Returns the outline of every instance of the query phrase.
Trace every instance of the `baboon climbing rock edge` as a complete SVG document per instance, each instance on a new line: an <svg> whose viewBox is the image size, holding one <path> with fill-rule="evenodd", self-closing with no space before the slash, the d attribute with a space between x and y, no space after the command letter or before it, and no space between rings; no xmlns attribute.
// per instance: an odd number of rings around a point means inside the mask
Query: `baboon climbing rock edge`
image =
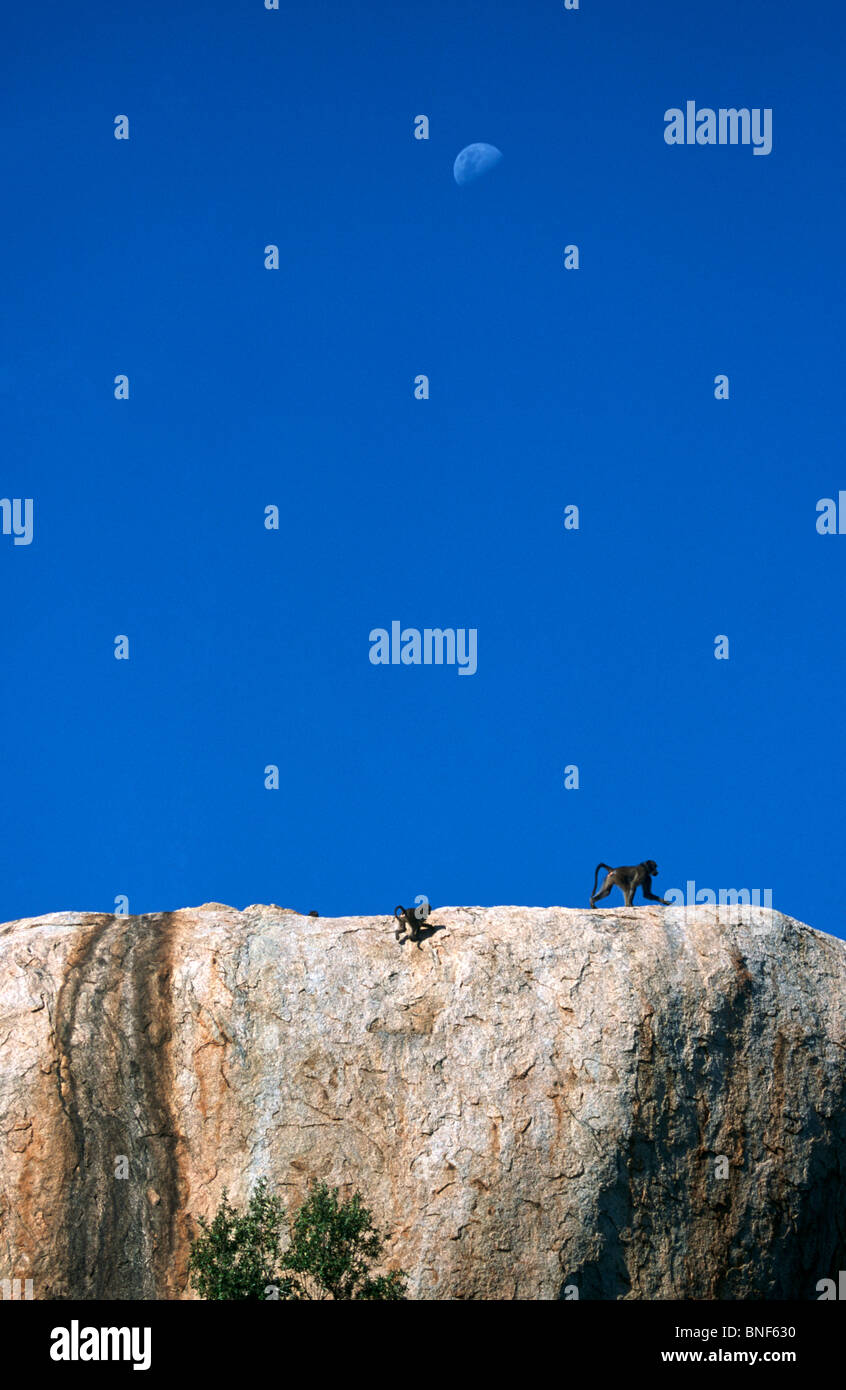
<svg viewBox="0 0 846 1390"><path fill-rule="evenodd" d="M317 919L274 906L206 906L138 917L61 913L0 926L0 1278L31 1279L34 1298L188 1298L186 1263L196 1217L213 1215L224 1189L241 1205L262 1175L295 1208L313 1177L362 1194L388 1239L388 1265L410 1271L409 1296L424 1299L678 1298L818 1298L816 1284L846 1266L846 944L772 910L734 907L634 907L599 911L517 907L433 909L418 951L398 947L392 917Z"/></svg>

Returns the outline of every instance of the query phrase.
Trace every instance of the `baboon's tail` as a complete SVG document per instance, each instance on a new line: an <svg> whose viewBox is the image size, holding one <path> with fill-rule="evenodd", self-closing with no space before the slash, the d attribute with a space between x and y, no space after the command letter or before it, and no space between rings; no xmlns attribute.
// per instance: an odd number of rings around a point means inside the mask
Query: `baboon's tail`
<svg viewBox="0 0 846 1390"><path fill-rule="evenodd" d="M598 879L598 876L600 869L605 869L610 872L612 867L606 864L600 862L597 866L595 872L595 876L592 894L592 896L595 896Z"/></svg>

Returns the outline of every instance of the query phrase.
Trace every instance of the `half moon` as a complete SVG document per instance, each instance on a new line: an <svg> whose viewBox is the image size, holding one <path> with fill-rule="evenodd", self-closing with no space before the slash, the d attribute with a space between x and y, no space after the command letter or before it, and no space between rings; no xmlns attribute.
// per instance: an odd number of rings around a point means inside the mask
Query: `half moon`
<svg viewBox="0 0 846 1390"><path fill-rule="evenodd" d="M455 159L453 172L456 183L460 186L473 182L498 164L502 157L501 151L492 145L484 143L473 143L462 149Z"/></svg>

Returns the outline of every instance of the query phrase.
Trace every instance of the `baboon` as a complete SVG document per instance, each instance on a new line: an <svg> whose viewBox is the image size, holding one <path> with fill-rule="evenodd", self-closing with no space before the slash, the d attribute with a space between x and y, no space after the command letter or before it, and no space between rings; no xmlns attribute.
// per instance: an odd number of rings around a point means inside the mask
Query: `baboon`
<svg viewBox="0 0 846 1390"><path fill-rule="evenodd" d="M319 913L315 910L312 910L307 914L311 917L317 918L319 917Z"/></svg>
<svg viewBox="0 0 846 1390"><path fill-rule="evenodd" d="M624 893L625 904L628 908L633 905L634 894L637 887L641 885L644 898L665 905L671 905L664 899L653 894L651 880L658 872L657 864L652 859L633 866L622 866L615 868L603 863L598 864L595 873L594 888L590 900L590 908L594 907L596 902L608 896L613 886L618 885ZM601 889L597 893L596 886L600 869L608 870Z"/></svg>
<svg viewBox="0 0 846 1390"><path fill-rule="evenodd" d="M402 932L406 933L404 939L409 939L417 943L418 949L422 949L419 943L420 928L427 920L431 910L428 900L423 898L415 908L407 909L400 905L395 908L393 916L397 919L398 925L395 931L395 939L399 942Z"/></svg>

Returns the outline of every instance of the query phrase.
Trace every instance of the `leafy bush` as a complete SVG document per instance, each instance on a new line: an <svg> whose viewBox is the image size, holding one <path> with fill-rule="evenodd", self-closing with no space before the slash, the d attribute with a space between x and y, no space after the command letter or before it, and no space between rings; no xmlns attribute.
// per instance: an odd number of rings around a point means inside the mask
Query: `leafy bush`
<svg viewBox="0 0 846 1390"><path fill-rule="evenodd" d="M243 1215L233 1209L224 1190L221 1204L211 1224L199 1218L201 1232L192 1245L189 1263L190 1280L203 1299L381 1300L394 1301L406 1299L406 1274L399 1270L375 1277L370 1269L382 1256L384 1242L358 1192L342 1203L337 1188L331 1189L323 1182L314 1184L292 1223L287 1248L281 1249L288 1215L280 1200L267 1194L265 1178L260 1180Z"/></svg>
<svg viewBox="0 0 846 1390"><path fill-rule="evenodd" d="M338 1189L330 1189L322 1182L314 1185L293 1221L290 1245L284 1257L284 1269L293 1275L292 1297L304 1299L365 1300L402 1300L405 1296L406 1276L401 1270L373 1278L369 1267L380 1259L383 1251L383 1241L376 1230L370 1211L365 1207L358 1192L345 1202L339 1202Z"/></svg>
<svg viewBox="0 0 846 1390"><path fill-rule="evenodd" d="M266 1179L261 1179L251 1197L245 1215L237 1213L229 1202L225 1188L220 1206L210 1225L201 1217L199 1221L201 1233L192 1244L189 1262L190 1279L202 1298L222 1300L265 1300L265 1288L278 1282L276 1275L279 1262L282 1236L286 1221L286 1211L280 1200L266 1193Z"/></svg>

